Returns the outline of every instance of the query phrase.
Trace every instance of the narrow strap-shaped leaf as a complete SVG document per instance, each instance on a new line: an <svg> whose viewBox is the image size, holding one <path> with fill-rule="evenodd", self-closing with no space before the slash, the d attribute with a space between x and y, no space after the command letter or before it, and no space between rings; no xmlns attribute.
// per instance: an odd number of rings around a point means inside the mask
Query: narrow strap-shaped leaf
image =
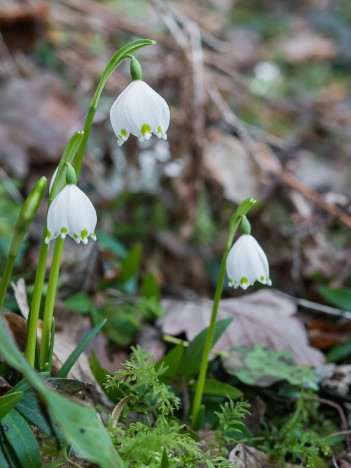
<svg viewBox="0 0 351 468"><path fill-rule="evenodd" d="M185 351L182 362L181 368L184 375L188 378L193 375L194 375L199 371L201 362L201 357L203 352L208 331L208 326L198 334L192 341L188 347ZM215 327L213 338L212 346L216 345L215 344L225 331L232 321L232 318L225 318L216 322Z"/></svg>
<svg viewBox="0 0 351 468"><path fill-rule="evenodd" d="M106 318L100 322L92 329L88 333L79 343L67 359L57 374L57 377L63 378L67 376L69 372L79 357L101 329L106 323Z"/></svg>
<svg viewBox="0 0 351 468"><path fill-rule="evenodd" d="M38 428L46 435L51 438L52 434L52 429L47 420L44 416L40 407L37 395L31 391L26 393L16 407L16 410L24 416L27 420Z"/></svg>
<svg viewBox="0 0 351 468"><path fill-rule="evenodd" d="M3 442L0 436L0 466L3 468L10 468L9 462L8 462L5 451L4 452Z"/></svg>
<svg viewBox="0 0 351 468"><path fill-rule="evenodd" d="M105 384L108 380L109 377L113 375L113 374L102 366L97 358L96 353L92 350L91 356L89 362L90 368L93 374L95 379L107 396L112 402L116 403L126 396L119 387L115 386L110 386L106 387Z"/></svg>
<svg viewBox="0 0 351 468"><path fill-rule="evenodd" d="M23 417L15 410L13 410L2 419L2 428L4 436L8 443L12 448L15 453L22 468L32 468L41 467L41 459L39 447L36 439L30 427Z"/></svg>
<svg viewBox="0 0 351 468"><path fill-rule="evenodd" d="M24 394L23 392L13 392L15 393L10 393L6 394L1 397L0 398L0 420L16 406L19 401L20 401Z"/></svg>

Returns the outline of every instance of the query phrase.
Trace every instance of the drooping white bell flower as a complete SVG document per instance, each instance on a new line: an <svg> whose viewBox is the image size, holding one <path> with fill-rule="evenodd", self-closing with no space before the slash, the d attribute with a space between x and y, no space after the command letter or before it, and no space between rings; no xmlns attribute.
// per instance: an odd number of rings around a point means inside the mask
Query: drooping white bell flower
<svg viewBox="0 0 351 468"><path fill-rule="evenodd" d="M49 207L47 218L47 235L44 242L48 243L60 235L64 240L68 234L79 244L82 240L83 244L88 244L88 236L96 241L95 229L97 221L97 217L95 209L88 197L74 184L68 184L63 189L53 200Z"/></svg>
<svg viewBox="0 0 351 468"><path fill-rule="evenodd" d="M118 97L111 108L110 115L111 123L114 131L117 137L117 143L119 147L127 140L130 134L138 137L139 141L149 140L153 134L165 140L167 139L167 132L170 120L170 111L168 105L164 99L146 83L140 79L131 82L128 86Z"/></svg>
<svg viewBox="0 0 351 468"><path fill-rule="evenodd" d="M242 234L239 238L233 245L227 257L226 264L227 275L229 279L229 286L236 288L240 286L244 289L246 289L257 281L270 286L272 283L269 277L269 266L267 258L262 248L253 236L249 234Z"/></svg>

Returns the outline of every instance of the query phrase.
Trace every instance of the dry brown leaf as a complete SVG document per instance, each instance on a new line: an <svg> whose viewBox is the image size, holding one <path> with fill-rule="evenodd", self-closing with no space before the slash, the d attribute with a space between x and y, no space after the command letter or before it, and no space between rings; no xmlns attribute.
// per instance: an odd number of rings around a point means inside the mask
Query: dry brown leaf
<svg viewBox="0 0 351 468"><path fill-rule="evenodd" d="M40 165L47 162L56 163L59 159L68 139L74 131L78 129L80 117L80 112L70 96L64 91L61 81L51 74L47 73L24 80L16 77L0 87L0 100L2 104L2 111L0 117L0 136L1 142L0 163L9 172L18 177L26 177L30 165Z"/></svg>
<svg viewBox="0 0 351 468"><path fill-rule="evenodd" d="M21 351L24 351L26 343L27 327L27 321L23 317L12 312L3 312L1 315L4 320L7 327L8 333L12 339L16 344Z"/></svg>
<svg viewBox="0 0 351 468"><path fill-rule="evenodd" d="M303 63L311 61L320 61L329 60L336 57L338 51L337 46L333 40L324 37L310 31L298 31L295 36L282 43L280 49L286 61L292 63Z"/></svg>
<svg viewBox="0 0 351 468"><path fill-rule="evenodd" d="M245 148L239 140L233 136L212 131L207 142L204 146L204 162L207 169L211 176L223 187L224 195L227 199L236 203L240 203L244 199L256 195L258 191L256 178L251 160Z"/></svg>
<svg viewBox="0 0 351 468"><path fill-rule="evenodd" d="M29 308L27 296L25 280L23 278L19 278L17 282L17 283L12 282L11 284L14 291L14 295L19 308L21 312L23 317L27 320L28 320Z"/></svg>
<svg viewBox="0 0 351 468"><path fill-rule="evenodd" d="M229 454L229 461L237 468L278 468L281 466L280 462L272 461L267 454L253 447L246 446L242 443L238 443ZM288 463L289 464L283 465L287 468L297 468L301 466Z"/></svg>
<svg viewBox="0 0 351 468"><path fill-rule="evenodd" d="M222 300L218 313L218 319L233 317L233 321L216 345L216 351L224 351L236 346L251 347L255 345L261 345L277 351L289 351L295 363L307 365L321 365L324 361L324 355L319 351L309 346L305 328L295 316L296 307L293 302L268 289L264 289L255 293L246 295L239 298ZM192 340L195 336L209 324L212 305L212 301L207 300L199 301L181 301L166 299L161 302L167 314L160 321L163 333L173 335L178 335L185 332L188 340Z"/></svg>

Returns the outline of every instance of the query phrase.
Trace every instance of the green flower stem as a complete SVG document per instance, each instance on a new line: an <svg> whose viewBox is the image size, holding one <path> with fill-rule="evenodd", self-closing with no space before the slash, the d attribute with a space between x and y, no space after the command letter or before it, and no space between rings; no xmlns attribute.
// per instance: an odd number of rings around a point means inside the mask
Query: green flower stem
<svg viewBox="0 0 351 468"><path fill-rule="evenodd" d="M74 167L78 178L81 168L82 163L90 132L95 114L100 97L103 90L109 77L116 68L131 54L140 48L149 45L155 44L155 41L147 39L138 39L140 40L133 41L127 44L116 52L112 57L106 67L100 79L95 93L90 105L84 128L84 136L76 156Z"/></svg>
<svg viewBox="0 0 351 468"><path fill-rule="evenodd" d="M39 253L38 262L35 279L33 295L27 324L27 335L26 340L25 355L29 363L34 367L36 354L37 332L38 322L46 270L47 255L49 246L45 242L47 228L45 224ZM72 161L83 138L83 132L80 131L75 133L68 142L62 155L54 182L49 195L49 205L53 199L65 185L63 179L65 163Z"/></svg>
<svg viewBox="0 0 351 468"><path fill-rule="evenodd" d="M42 291L45 278L47 254L49 246L45 243L46 227L45 225L44 235L42 239L39 253L38 262L35 279L33 295L27 324L27 335L26 340L25 355L29 363L34 367L35 363L35 359L37 338L37 330L39 314L42 296Z"/></svg>
<svg viewBox="0 0 351 468"><path fill-rule="evenodd" d="M55 242L52 264L49 278L47 295L45 305L43 320L43 327L39 358L39 368L43 369L49 358L49 351L51 331L55 300L61 260L64 243L64 239L58 237Z"/></svg>
<svg viewBox="0 0 351 468"><path fill-rule="evenodd" d="M16 259L16 255L9 255L8 258L5 268L0 286L0 310L2 308L7 289L9 284L14 264Z"/></svg>
<svg viewBox="0 0 351 468"><path fill-rule="evenodd" d="M242 221L242 219L250 210L256 201L252 198L250 198L241 203L241 204L235 212L231 219L228 236L221 262L219 275L214 298L210 323L204 347L199 374L196 385L195 394L193 405L191 423L194 428L196 425L198 416L201 405L207 371L208 365L208 361L212 346L218 310L223 289L226 271L226 260L230 249L232 245L235 234Z"/></svg>

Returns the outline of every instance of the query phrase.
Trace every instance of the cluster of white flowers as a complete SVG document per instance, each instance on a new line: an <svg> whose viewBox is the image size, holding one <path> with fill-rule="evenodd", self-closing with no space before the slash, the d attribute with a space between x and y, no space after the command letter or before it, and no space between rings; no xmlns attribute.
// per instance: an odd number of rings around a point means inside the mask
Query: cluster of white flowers
<svg viewBox="0 0 351 468"><path fill-rule="evenodd" d="M117 137L117 142L120 147L128 138L130 134L138 137L139 141L150 140L152 133L166 141L170 118L169 107L163 98L141 79L135 79L130 84L119 96L112 106L110 114L112 126ZM68 184L54 199L49 207L47 219L47 234L44 242L48 243L59 236L64 239L67 235L73 238L78 244L82 242L87 245L89 237L96 241L95 229L97 221L95 208L87 196L75 184ZM55 178L56 170L53 178Z"/></svg>
<svg viewBox="0 0 351 468"><path fill-rule="evenodd" d="M140 79L141 75L130 83L128 87L121 93L111 107L110 116L112 126L117 138L117 142L120 147L128 138L130 134L136 136L140 141L149 140L153 134L163 139L167 139L166 133L169 127L170 115L169 108L165 100L148 85ZM59 236L63 238L69 235L78 243L88 244L88 236L96 241L95 230L97 218L95 209L88 197L75 184L68 184L55 198L49 208L47 220L47 234L46 239L47 243ZM233 245L226 259L226 268L230 286L246 289L257 281L266 285L271 285L268 260L262 248L251 234L243 234Z"/></svg>

